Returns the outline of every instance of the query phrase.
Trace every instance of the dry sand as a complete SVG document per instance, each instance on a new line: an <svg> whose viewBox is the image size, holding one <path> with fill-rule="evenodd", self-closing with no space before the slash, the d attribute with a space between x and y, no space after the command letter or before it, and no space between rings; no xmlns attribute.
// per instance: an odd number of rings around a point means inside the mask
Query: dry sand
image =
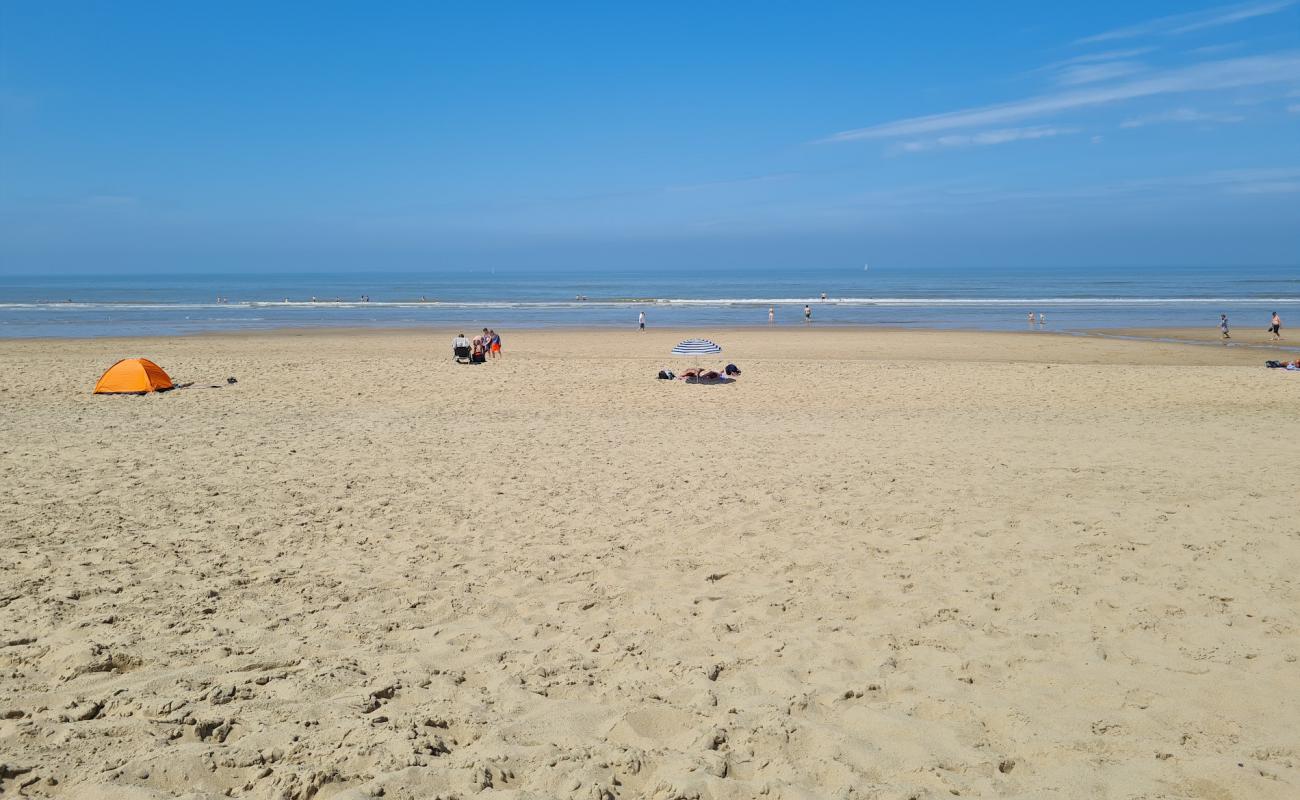
<svg viewBox="0 0 1300 800"><path fill-rule="evenodd" d="M654 380L671 344L689 332L507 332L505 360L476 368L451 364L448 332L317 332L121 341L1 342L0 415L0 793L41 797L470 798L1292 798L1300 796L1300 555L1296 421L1300 375L1262 368L1263 352L1045 335L816 330L710 332L745 373L733 386L695 386ZM91 396L93 379L119 356L148 355L182 381L239 383L140 398Z"/></svg>

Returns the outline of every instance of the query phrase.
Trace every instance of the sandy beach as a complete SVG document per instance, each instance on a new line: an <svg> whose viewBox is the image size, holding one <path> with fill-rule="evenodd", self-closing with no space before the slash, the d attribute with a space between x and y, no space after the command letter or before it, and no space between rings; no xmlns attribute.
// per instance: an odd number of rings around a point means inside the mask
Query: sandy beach
<svg viewBox="0 0 1300 800"><path fill-rule="evenodd" d="M785 328L720 331L504 331L504 359L478 367L452 364L449 331L305 331L137 340L0 341L6 372L0 412L0 794L52 798L651 798L655 800L783 798L1292 798L1300 796L1300 476L1295 443L1300 374L1262 368L1275 351L1055 335ZM744 372L734 385L702 386L655 380L657 369L690 366L667 351L686 335L709 335ZM98 374L125 356L147 356L193 388L147 397L92 396Z"/></svg>

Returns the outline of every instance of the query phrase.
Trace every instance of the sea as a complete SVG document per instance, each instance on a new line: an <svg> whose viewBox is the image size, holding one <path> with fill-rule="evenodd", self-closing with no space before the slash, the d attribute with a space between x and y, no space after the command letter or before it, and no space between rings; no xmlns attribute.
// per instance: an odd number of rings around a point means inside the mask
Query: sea
<svg viewBox="0 0 1300 800"><path fill-rule="evenodd" d="M665 267L649 270L591 269L445 268L400 272L375 271L196 274L180 271L166 274L0 275L0 338L141 336L327 327L422 327L508 330L564 326L635 327L642 311L649 325L706 331L711 327L766 326L771 308L775 325L804 325L804 306L811 308L813 325L996 330L1024 330L1030 313L1043 314L1046 329L1064 331L1124 328L1216 328L1221 314L1228 314L1231 326L1264 329L1275 310L1287 324L1300 325L1300 268L1288 267L905 268L885 265L763 269Z"/></svg>

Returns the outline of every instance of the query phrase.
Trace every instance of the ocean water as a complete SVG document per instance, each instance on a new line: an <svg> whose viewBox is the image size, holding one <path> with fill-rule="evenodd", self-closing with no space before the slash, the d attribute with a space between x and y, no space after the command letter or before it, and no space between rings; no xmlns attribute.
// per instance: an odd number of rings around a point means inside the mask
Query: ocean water
<svg viewBox="0 0 1300 800"><path fill-rule="evenodd" d="M643 310L650 326L693 328L768 324L768 307L774 307L777 325L802 325L802 306L812 306L814 324L1010 330L1026 329L1029 311L1046 314L1048 329L1077 331L1123 327L1216 327L1220 313L1227 313L1233 326L1263 329L1275 309L1287 324L1300 325L1300 269L1279 267L1024 269L854 267L780 270L690 269L667 267L651 271L486 269L340 273L0 276L0 338L162 335L300 327L493 327L497 329L560 326L634 326Z"/></svg>

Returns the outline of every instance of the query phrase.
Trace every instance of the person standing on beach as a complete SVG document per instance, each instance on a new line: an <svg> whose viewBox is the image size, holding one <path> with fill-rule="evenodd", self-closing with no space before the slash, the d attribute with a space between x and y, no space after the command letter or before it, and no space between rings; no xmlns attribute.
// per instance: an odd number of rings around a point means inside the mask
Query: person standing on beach
<svg viewBox="0 0 1300 800"><path fill-rule="evenodd" d="M644 332L646 328L646 316L644 311L640 311L638 322L640 331Z"/></svg>
<svg viewBox="0 0 1300 800"><path fill-rule="evenodd" d="M774 324L774 307L770 306L768 312L768 321L769 325Z"/></svg>
<svg viewBox="0 0 1300 800"><path fill-rule="evenodd" d="M1227 315L1222 313L1221 316L1219 327L1221 334L1221 338L1224 340L1230 339L1229 326Z"/></svg>
<svg viewBox="0 0 1300 800"><path fill-rule="evenodd" d="M494 329L489 331L490 337L489 352L492 358L501 358L501 338Z"/></svg>
<svg viewBox="0 0 1300 800"><path fill-rule="evenodd" d="M1280 332L1281 320L1279 314L1275 311L1271 315L1270 330L1273 336L1273 341L1281 341Z"/></svg>
<svg viewBox="0 0 1300 800"><path fill-rule="evenodd" d="M804 307L804 315L806 324L810 324L812 321L812 311L810 306L806 304Z"/></svg>

